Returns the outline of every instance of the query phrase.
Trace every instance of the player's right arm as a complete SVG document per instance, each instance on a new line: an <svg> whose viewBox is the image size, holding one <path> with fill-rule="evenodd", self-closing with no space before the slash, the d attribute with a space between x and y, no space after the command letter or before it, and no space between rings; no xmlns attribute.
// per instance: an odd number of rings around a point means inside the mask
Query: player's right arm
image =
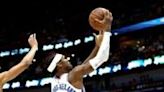
<svg viewBox="0 0 164 92"><path fill-rule="evenodd" d="M21 61L21 62L14 66L10 69L7 71L1 73L0 76L0 85L2 85L7 82L15 78L26 69L32 64L32 61L36 52L38 48L38 44L36 39L35 34L34 34L30 35L30 36L28 40L29 43L31 47L30 51L26 54L26 55Z"/></svg>

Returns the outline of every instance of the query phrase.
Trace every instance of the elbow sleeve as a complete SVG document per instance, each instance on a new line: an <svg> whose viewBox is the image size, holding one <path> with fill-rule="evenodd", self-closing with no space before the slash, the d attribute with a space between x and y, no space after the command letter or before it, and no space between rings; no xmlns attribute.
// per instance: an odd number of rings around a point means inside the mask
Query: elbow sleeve
<svg viewBox="0 0 164 92"><path fill-rule="evenodd" d="M91 66L94 68L92 69L96 69L101 65L108 60L109 56L109 54L110 50L109 52L110 46L110 39L111 33L109 32L105 32L103 38L102 42L96 56L92 59L89 61Z"/></svg>

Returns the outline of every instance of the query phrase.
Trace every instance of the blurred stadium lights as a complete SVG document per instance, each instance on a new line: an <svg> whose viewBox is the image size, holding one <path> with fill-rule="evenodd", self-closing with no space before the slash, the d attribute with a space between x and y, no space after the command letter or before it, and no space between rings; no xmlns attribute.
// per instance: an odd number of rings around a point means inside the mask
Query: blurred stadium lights
<svg viewBox="0 0 164 92"><path fill-rule="evenodd" d="M82 39L78 39L76 40L73 42L74 41L69 41L62 43L58 43L54 45L52 44L47 45L43 45L43 46L42 50L45 51L55 49L53 48L58 49L63 48L67 48L72 46L81 44ZM12 56L15 55L27 53L30 49L31 48L19 48L21 49L16 49L9 51L1 51L0 53L0 57L9 56L10 56L11 53ZM90 37L85 37L84 39L84 43L86 43L94 40L94 37L92 36L88 36Z"/></svg>
<svg viewBox="0 0 164 92"><path fill-rule="evenodd" d="M19 54L27 53L30 49L28 48L20 48L19 50Z"/></svg>
<svg viewBox="0 0 164 92"><path fill-rule="evenodd" d="M11 51L11 54L12 56L18 54L18 49L15 49Z"/></svg>
<svg viewBox="0 0 164 92"><path fill-rule="evenodd" d="M119 70L122 70L121 65L122 64L118 64L118 65L111 66L107 66L103 68L98 68L100 69L95 70L89 74L87 75L83 76L86 77L89 75L89 77L92 77L94 75L101 75L109 73L116 72ZM153 64L152 61L153 63L152 59L148 58L150 59L144 59L146 60L141 59L137 60L132 60L132 61L128 63L127 69L131 70L131 69L139 67L144 67L142 66L146 67L148 65ZM38 86L43 86L47 84L50 84L52 80L52 78L50 77L46 77L48 78L43 78L40 80L33 80L31 81L27 80L25 86L25 87ZM154 57L154 64L164 64L164 55L160 56L158 56ZM12 88L16 88L20 87L20 82L15 82L14 83L13 82L11 86ZM6 83L3 87L3 89L8 89L10 88L10 84L8 83Z"/></svg>
<svg viewBox="0 0 164 92"><path fill-rule="evenodd" d="M55 45L55 49L58 49L63 47L62 43L59 43Z"/></svg>
<svg viewBox="0 0 164 92"><path fill-rule="evenodd" d="M84 43L87 43L94 40L94 37L92 36L88 36L90 37L86 37L85 36Z"/></svg>
<svg viewBox="0 0 164 92"><path fill-rule="evenodd" d="M111 71L111 67L104 67L106 68L101 68L98 70L98 74L101 75L108 73L112 72Z"/></svg>
<svg viewBox="0 0 164 92"><path fill-rule="evenodd" d="M71 41L67 42L64 42L64 48L66 48L72 46L73 46L73 42Z"/></svg>
<svg viewBox="0 0 164 92"><path fill-rule="evenodd" d="M33 80L31 81L27 80L25 86L27 87L38 86L39 84L39 80Z"/></svg>
<svg viewBox="0 0 164 92"><path fill-rule="evenodd" d="M145 59L144 62L144 67L148 66L146 65L151 65L153 62L151 58L147 58L149 59Z"/></svg>
<svg viewBox="0 0 164 92"><path fill-rule="evenodd" d="M75 54L71 54L71 57L75 57Z"/></svg>
<svg viewBox="0 0 164 92"><path fill-rule="evenodd" d="M154 64L158 65L159 64L164 64L164 55L162 56L156 56L154 59Z"/></svg>
<svg viewBox="0 0 164 92"><path fill-rule="evenodd" d="M160 22L164 22L164 17L160 19Z"/></svg>
<svg viewBox="0 0 164 92"><path fill-rule="evenodd" d="M152 20L146 21L132 25L131 25L117 29L112 30L112 32L114 35L118 35L124 33L132 31L134 31L142 29L151 27L159 25L163 25L164 23L164 17L160 17L162 18L157 18ZM18 53L18 51L16 50L19 50L19 54L21 54L25 53L29 51L29 48L22 48L18 49L13 50L9 51L1 51L0 53L0 57L9 56L11 52L11 55L17 55ZM64 42L64 46L62 43L59 43L55 45L55 49L58 49L63 47L66 48L72 46L77 45L81 43L81 39L78 39L73 42L72 41ZM48 45L43 45L42 51L43 49L43 51L50 50L54 49L54 45L50 45L52 44ZM87 43L94 40L94 37L92 36L88 36L90 37L85 37L84 39L84 43Z"/></svg>
<svg viewBox="0 0 164 92"><path fill-rule="evenodd" d="M159 17L161 18L157 18L152 20L146 21L131 25L128 25L128 26L117 29L112 30L112 32L114 35L118 34L116 35L125 33L127 32L130 32L143 29L156 26L161 25L163 25L164 23L164 17Z"/></svg>
<svg viewBox="0 0 164 92"><path fill-rule="evenodd" d="M14 88L19 88L20 86L20 82L13 82L11 86L14 90Z"/></svg>
<svg viewBox="0 0 164 92"><path fill-rule="evenodd" d="M0 57L9 56L10 55L10 51L5 51L0 53Z"/></svg>
<svg viewBox="0 0 164 92"><path fill-rule="evenodd" d="M52 50L54 47L54 45L50 44L48 45L43 45L43 51L50 50Z"/></svg>
<svg viewBox="0 0 164 92"><path fill-rule="evenodd" d="M116 71L121 70L121 65L119 63L117 66L116 64L113 68L113 72L118 72Z"/></svg>
<svg viewBox="0 0 164 92"><path fill-rule="evenodd" d="M132 60L132 61L128 63L127 69L129 69L130 71L130 69L139 67L143 65L144 64L144 60L140 59L138 60Z"/></svg>
<svg viewBox="0 0 164 92"><path fill-rule="evenodd" d="M4 84L3 89L9 89L10 85L11 84L8 83Z"/></svg>
<svg viewBox="0 0 164 92"><path fill-rule="evenodd" d="M77 45L81 43L81 41L82 40L78 39L76 41L75 39L74 45Z"/></svg>
<svg viewBox="0 0 164 92"><path fill-rule="evenodd" d="M50 84L52 80L52 78L50 76L49 78L45 78L41 79L40 85L43 86L47 84Z"/></svg>

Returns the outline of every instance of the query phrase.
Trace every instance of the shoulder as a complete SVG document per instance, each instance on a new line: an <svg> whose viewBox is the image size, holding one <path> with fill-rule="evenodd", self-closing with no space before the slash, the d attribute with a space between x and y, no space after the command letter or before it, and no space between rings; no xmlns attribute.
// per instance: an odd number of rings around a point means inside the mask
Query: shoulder
<svg viewBox="0 0 164 92"><path fill-rule="evenodd" d="M81 84L83 81L83 76L82 72L83 68L83 65L79 65L77 66L71 71L67 74L68 78L68 81L76 87L75 85L77 84Z"/></svg>
<svg viewBox="0 0 164 92"><path fill-rule="evenodd" d="M79 65L78 65L72 69L73 70L68 73L71 74L69 73L77 74L75 73L79 74L82 73L80 72L84 70L86 66L83 64Z"/></svg>
<svg viewBox="0 0 164 92"><path fill-rule="evenodd" d="M74 76L78 75L81 75L81 72L83 68L83 63L82 65L78 65L71 70L68 74L68 76L76 77Z"/></svg>

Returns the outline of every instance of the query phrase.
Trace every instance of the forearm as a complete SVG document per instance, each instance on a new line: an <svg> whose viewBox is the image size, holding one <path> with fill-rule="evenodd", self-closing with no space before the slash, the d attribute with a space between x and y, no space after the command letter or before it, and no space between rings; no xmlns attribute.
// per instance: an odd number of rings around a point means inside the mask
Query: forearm
<svg viewBox="0 0 164 92"><path fill-rule="evenodd" d="M22 63L26 66L27 66L31 65L36 52L38 48L36 47L32 47L31 49L22 60L21 63Z"/></svg>
<svg viewBox="0 0 164 92"><path fill-rule="evenodd" d="M88 62L91 58L95 57L98 51L99 47L97 46L96 45L90 54L87 58L83 63L84 64Z"/></svg>
<svg viewBox="0 0 164 92"><path fill-rule="evenodd" d="M37 48L33 47L35 48L31 48L31 49L22 60L20 63L14 66L9 70L5 72L4 71L3 83L5 83L15 78L26 69L32 64L32 61L37 50Z"/></svg>
<svg viewBox="0 0 164 92"><path fill-rule="evenodd" d="M110 45L109 46L110 42L110 38L111 34L110 32L105 32L104 35L104 39L103 37L102 43L99 50L98 51L98 52L95 58L98 58L102 60L102 61L106 61L108 59L109 55L109 51ZM102 57L104 58L101 58Z"/></svg>

